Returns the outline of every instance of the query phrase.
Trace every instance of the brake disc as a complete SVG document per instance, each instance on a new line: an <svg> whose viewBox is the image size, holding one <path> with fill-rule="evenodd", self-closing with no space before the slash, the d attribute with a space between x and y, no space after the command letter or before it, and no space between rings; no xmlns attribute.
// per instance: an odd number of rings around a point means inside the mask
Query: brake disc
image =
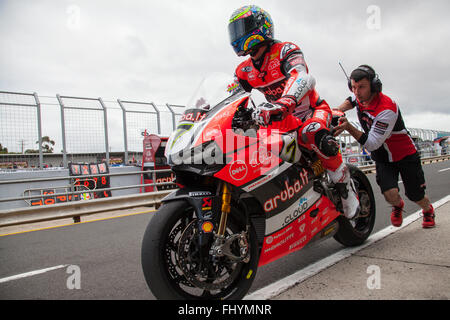
<svg viewBox="0 0 450 320"><path fill-rule="evenodd" d="M203 259L200 254L201 250L198 239L199 235L198 227L198 221L196 218L186 227L179 241L178 250L178 265L186 278L195 287L210 291L213 290L219 290L228 286L234 281L239 274L241 266L237 263L231 263L226 257L213 260L211 255Z"/></svg>
<svg viewBox="0 0 450 320"><path fill-rule="evenodd" d="M369 216L371 212L371 203L370 198L367 192L362 190L360 190L358 194L360 202L360 212L358 217L360 218L364 218Z"/></svg>
<svg viewBox="0 0 450 320"><path fill-rule="evenodd" d="M165 252L166 261L168 266L168 270L172 278L178 283L188 286L192 287L193 285L188 281L186 279L177 269L178 253L178 246L179 238L177 242L176 238L180 235L183 230L183 225L180 223L173 229L169 235L169 241L166 243Z"/></svg>

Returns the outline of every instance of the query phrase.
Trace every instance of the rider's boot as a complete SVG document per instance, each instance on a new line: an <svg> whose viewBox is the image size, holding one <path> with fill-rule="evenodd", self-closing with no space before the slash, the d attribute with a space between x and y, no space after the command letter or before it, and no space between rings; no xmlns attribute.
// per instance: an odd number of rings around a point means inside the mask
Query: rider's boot
<svg viewBox="0 0 450 320"><path fill-rule="evenodd" d="M334 183L341 197L344 213L345 217L349 219L353 219L360 209L359 201L354 184L350 176L349 170L346 164L342 163L339 168L334 171L328 170L327 171L331 179Z"/></svg>

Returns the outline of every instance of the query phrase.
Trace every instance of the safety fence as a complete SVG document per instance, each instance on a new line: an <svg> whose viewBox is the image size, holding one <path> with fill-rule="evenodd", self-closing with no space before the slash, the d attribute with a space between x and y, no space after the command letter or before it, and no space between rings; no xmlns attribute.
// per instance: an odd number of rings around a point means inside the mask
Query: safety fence
<svg viewBox="0 0 450 320"><path fill-rule="evenodd" d="M177 188L173 181L158 182L155 178L152 183L139 183L128 185L124 183L118 187L112 187L104 188L100 191L113 191L129 189L135 189L135 192L126 195L113 195L112 197L100 198L95 198L94 193L100 190L85 188L78 190L74 188L81 185L72 182L74 177L68 176L63 177L43 178L36 179L4 180L0 181L0 188L5 186L19 184L29 185L33 183L47 183L55 181L68 181L69 186L60 192L50 192L32 195L26 194L25 190L22 195L18 197L0 198L0 207L5 203L15 201L25 201L41 199L42 203L38 205L12 209L0 210L0 227L11 226L44 221L55 220L65 218L73 218L74 223L80 222L82 216L114 210L124 209L144 206L158 208L162 199ZM91 178L107 177L110 178L124 176L142 175L142 172L123 172L119 173L111 173L93 176L88 175L83 177L85 181ZM423 164L450 160L450 155L424 158L421 160ZM375 165L369 165L359 167L366 174L375 172ZM150 172L156 175L158 174L170 172L170 170L154 170ZM150 185L153 189L149 192L137 192ZM64 201L54 202L59 197L65 197ZM91 196L87 199L79 196L87 194ZM49 190L48 186L46 189L41 188L41 190ZM68 198L72 195L72 199Z"/></svg>
<svg viewBox="0 0 450 320"><path fill-rule="evenodd" d="M442 131L425 129L410 128L406 129L409 131L419 152L421 158L426 158L446 155L450 154L450 139L448 139L450 133ZM343 133L338 138L342 152L343 158L346 163L348 163L359 166L366 166L375 164L370 157L370 153L357 142L352 136L347 133ZM356 122L352 122L350 123L361 131L363 130L360 124ZM444 138L440 141L435 140L440 137Z"/></svg>
<svg viewBox="0 0 450 320"><path fill-rule="evenodd" d="M63 95L49 96L27 93L0 91L0 169L21 169L57 167L67 168L70 162L100 162L104 161L110 165L134 165L142 160L143 145L142 147L143 134L155 134L168 137L174 129L183 111L184 106L169 104L159 104L149 101L133 101L122 99L109 99L67 96ZM438 137L449 136L450 132L424 129L409 128L423 157L446 154L450 151L448 145L438 146L432 142ZM366 165L371 163L368 153L350 136L341 135L339 139L345 161L359 165ZM359 122L353 124L360 128Z"/></svg>
<svg viewBox="0 0 450 320"><path fill-rule="evenodd" d="M171 170L141 170L144 135L155 134L168 137L174 129L183 112L183 106L168 104L157 104L151 101L78 97L63 95L49 96L27 93L0 91L0 187L2 194L0 201L0 226L72 216L76 223L82 215L104 211L141 205L158 205L161 198L176 187L167 175ZM437 137L450 135L449 132L411 128L410 131L421 153L422 159L449 159L441 156L449 153L448 142L438 144L434 143ZM355 164L367 172L373 171L374 167L369 155L350 135L340 135L339 140L344 160L348 163ZM98 172L77 177L68 174L73 163L81 163L98 168L102 162L111 167L119 165L117 172ZM157 175L165 175L162 179L157 179ZM361 129L359 123L353 123L357 127Z"/></svg>
<svg viewBox="0 0 450 320"><path fill-rule="evenodd" d="M99 162L104 161L111 165L133 165L141 160L143 151L142 140L144 134L156 134L167 137L175 128L178 120L182 113L182 106L167 104L156 104L150 101L130 101L122 99L109 99L67 96L58 94L54 96L40 96L36 93L25 93L0 91L0 169L21 169L59 167L67 168L69 162Z"/></svg>

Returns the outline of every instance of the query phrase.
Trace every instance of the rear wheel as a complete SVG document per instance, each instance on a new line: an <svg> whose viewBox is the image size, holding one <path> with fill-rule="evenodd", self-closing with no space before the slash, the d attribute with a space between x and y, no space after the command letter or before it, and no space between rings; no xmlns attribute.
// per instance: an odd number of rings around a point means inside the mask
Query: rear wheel
<svg viewBox="0 0 450 320"><path fill-rule="evenodd" d="M354 166L348 165L350 170L351 177L357 190L361 210L359 214L354 218L350 220L341 215L338 219L339 223L339 227L338 231L334 237L338 242L346 246L357 246L363 243L370 235L373 229L375 221L375 214L376 210L375 205L375 200L372 188L368 179L364 173L361 170Z"/></svg>
<svg viewBox="0 0 450 320"><path fill-rule="evenodd" d="M249 290L255 276L258 262L258 247L256 241L256 235L252 227L248 232L246 238L250 252L249 258L244 261L237 261L225 256L211 255L211 248L215 238L212 233L205 238L205 234L201 234L198 229L198 222L194 209L185 201L181 200L166 203L160 208L149 224L144 235L141 254L143 272L147 283L154 296L159 299L242 299ZM232 209L231 213L228 217L225 239L231 239L227 248L235 256L239 257L242 247L242 239L239 235L247 228L234 217L238 212Z"/></svg>

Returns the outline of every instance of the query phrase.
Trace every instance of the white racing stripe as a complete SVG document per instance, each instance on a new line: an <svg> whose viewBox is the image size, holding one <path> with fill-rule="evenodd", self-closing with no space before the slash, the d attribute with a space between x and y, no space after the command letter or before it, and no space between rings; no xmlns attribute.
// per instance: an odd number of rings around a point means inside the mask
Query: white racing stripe
<svg viewBox="0 0 450 320"><path fill-rule="evenodd" d="M8 282L10 281L19 279L27 277L33 276L51 271L63 268L69 266L67 265L60 265L56 266L43 269L33 271L16 275L0 279L0 283Z"/></svg>
<svg viewBox="0 0 450 320"><path fill-rule="evenodd" d="M292 287L304 281L310 277L335 264L344 259L369 246L395 232L402 229L420 218L421 209L404 219L401 227L397 227L389 226L379 231L375 234L369 237L365 243L358 247L346 248L309 266L270 285L260 289L246 296L243 300L268 300L282 293ZM432 204L435 209L450 201L450 195L448 195Z"/></svg>

